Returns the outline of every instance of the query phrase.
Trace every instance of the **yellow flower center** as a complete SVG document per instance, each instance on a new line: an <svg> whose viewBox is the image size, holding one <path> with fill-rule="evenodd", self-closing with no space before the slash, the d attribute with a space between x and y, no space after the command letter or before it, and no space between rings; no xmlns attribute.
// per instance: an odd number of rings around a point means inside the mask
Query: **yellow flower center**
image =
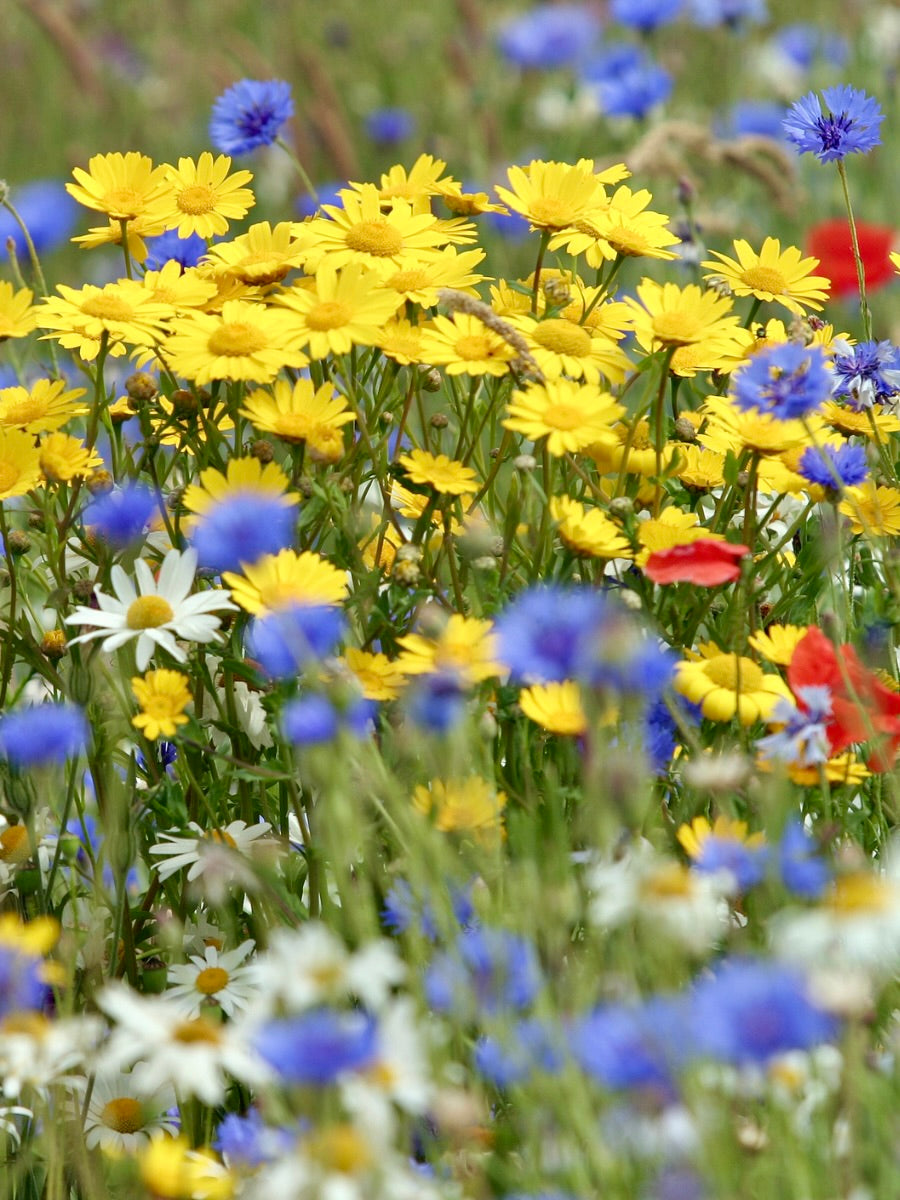
<svg viewBox="0 0 900 1200"><path fill-rule="evenodd" d="M584 422L584 413L576 406L563 403L558 403L547 408L543 415L544 423L549 427L563 431L571 431L581 426Z"/></svg>
<svg viewBox="0 0 900 1200"><path fill-rule="evenodd" d="M0 494L7 492L15 486L19 480L20 472L18 468L7 462L0 462Z"/></svg>
<svg viewBox="0 0 900 1200"><path fill-rule="evenodd" d="M693 893L693 880L688 870L678 863L672 863L659 868L641 882L641 892L649 899L662 900L671 898L688 897Z"/></svg>
<svg viewBox="0 0 900 1200"><path fill-rule="evenodd" d="M183 212L190 215L201 215L214 211L217 201L216 193L209 186L202 184L195 184L185 188L177 195L176 202L179 209Z"/></svg>
<svg viewBox="0 0 900 1200"><path fill-rule="evenodd" d="M249 356L267 347L268 341L260 328L245 322L226 322L210 336L207 345L208 351L214 356L233 357Z"/></svg>
<svg viewBox="0 0 900 1200"><path fill-rule="evenodd" d="M2 423L6 425L24 425L39 418L45 414L47 406L39 400L28 397L16 403L10 404L5 407L2 414Z"/></svg>
<svg viewBox="0 0 900 1200"><path fill-rule="evenodd" d="M701 327L695 318L679 311L661 313L653 317L652 324L655 340L672 345L688 344L700 339Z"/></svg>
<svg viewBox="0 0 900 1200"><path fill-rule="evenodd" d="M774 294L781 294L787 292L787 283L782 273L774 268L757 265L743 271L740 277L743 283L749 288Z"/></svg>
<svg viewBox="0 0 900 1200"><path fill-rule="evenodd" d="M209 832L206 839L212 841L218 844L225 845L233 849L237 849L237 844L234 839L227 831L217 829Z"/></svg>
<svg viewBox="0 0 900 1200"><path fill-rule="evenodd" d="M626 256L641 256L647 248L647 240L644 234L638 230L621 225L614 230L609 231L604 234L604 239L619 253Z"/></svg>
<svg viewBox="0 0 900 1200"><path fill-rule="evenodd" d="M844 913L883 911L888 909L894 904L893 890L886 888L878 876L860 872L840 877L835 881L834 890L829 899L830 906Z"/></svg>
<svg viewBox="0 0 900 1200"><path fill-rule="evenodd" d="M139 1101L130 1097L118 1097L105 1104L100 1115L101 1122L109 1128L120 1133L133 1133L142 1129L145 1123L143 1108Z"/></svg>
<svg viewBox="0 0 900 1200"><path fill-rule="evenodd" d="M471 362L493 358L494 352L490 342L485 336L476 334L474 335L464 335L457 340L454 346L455 352L461 360Z"/></svg>
<svg viewBox="0 0 900 1200"><path fill-rule="evenodd" d="M126 626L131 629L140 629L157 628L173 620L174 614L172 607L165 598L157 595L147 595L139 597L130 605L126 614Z"/></svg>
<svg viewBox="0 0 900 1200"><path fill-rule="evenodd" d="M306 323L309 329L316 331L327 331L345 326L351 319L352 311L349 305L336 301L321 301L306 314Z"/></svg>
<svg viewBox="0 0 900 1200"><path fill-rule="evenodd" d="M222 1039L216 1027L208 1021L201 1019L196 1019L179 1023L173 1031L173 1040L186 1045L204 1043L212 1045L218 1045Z"/></svg>
<svg viewBox="0 0 900 1200"><path fill-rule="evenodd" d="M764 673L753 661L745 657L736 655L720 655L705 662L702 669L709 679L719 687L735 692L748 693L759 690L764 683Z"/></svg>
<svg viewBox="0 0 900 1200"><path fill-rule="evenodd" d="M403 248L403 238L398 230L384 220L361 221L346 232L346 244L349 249L379 257L391 257L400 253Z"/></svg>
<svg viewBox="0 0 900 1200"><path fill-rule="evenodd" d="M90 298L84 301L81 306L81 311L88 316L107 321L128 321L134 317L134 309L119 297L114 295L102 294Z"/></svg>
<svg viewBox="0 0 900 1200"><path fill-rule="evenodd" d="M120 187L112 190L104 195L103 200L107 212L113 217L120 220L131 220L138 216L144 209L146 204L145 197L141 192L129 187Z"/></svg>
<svg viewBox="0 0 900 1200"><path fill-rule="evenodd" d="M388 281L388 285L394 290L398 292L412 291L428 285L428 274L423 268L414 268L398 272Z"/></svg>
<svg viewBox="0 0 900 1200"><path fill-rule="evenodd" d="M214 995L226 987L229 981L229 973L221 967L207 967L200 971L195 980L195 987L198 992L206 996Z"/></svg>
<svg viewBox="0 0 900 1200"><path fill-rule="evenodd" d="M364 1170L373 1165L374 1161L370 1147L357 1131L349 1123L341 1123L322 1130L307 1141L305 1147L309 1157L327 1171L349 1174Z"/></svg>
<svg viewBox="0 0 900 1200"><path fill-rule="evenodd" d="M25 825L18 824L8 827L0 836L0 861L11 863L21 863L29 857L30 847L27 834L27 829Z"/></svg>
<svg viewBox="0 0 900 1200"><path fill-rule="evenodd" d="M591 352L591 337L583 328L563 318L544 320L533 333L536 343L554 353L579 357L588 356Z"/></svg>
<svg viewBox="0 0 900 1200"><path fill-rule="evenodd" d="M5 1018L0 1026L0 1033L5 1036L18 1035L29 1037L39 1041L43 1040L51 1028L51 1022L41 1014L34 1012L20 1012Z"/></svg>
<svg viewBox="0 0 900 1200"><path fill-rule="evenodd" d="M534 198L528 208L528 217L534 225L552 229L557 228L563 228L572 223L572 213L571 206L565 204L556 197L545 196Z"/></svg>

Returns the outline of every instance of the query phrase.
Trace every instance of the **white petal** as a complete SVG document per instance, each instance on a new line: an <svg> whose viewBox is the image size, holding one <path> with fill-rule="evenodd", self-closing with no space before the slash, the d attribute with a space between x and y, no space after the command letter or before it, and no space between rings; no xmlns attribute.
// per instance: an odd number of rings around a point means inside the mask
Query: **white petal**
<svg viewBox="0 0 900 1200"><path fill-rule="evenodd" d="M137 594L131 581L121 566L116 563L111 570L111 579L115 593L124 607L129 607L137 598Z"/></svg>

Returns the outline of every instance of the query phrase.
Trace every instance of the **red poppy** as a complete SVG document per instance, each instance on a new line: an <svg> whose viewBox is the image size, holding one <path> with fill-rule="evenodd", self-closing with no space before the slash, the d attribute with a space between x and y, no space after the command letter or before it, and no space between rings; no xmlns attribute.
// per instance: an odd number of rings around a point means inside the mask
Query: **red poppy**
<svg viewBox="0 0 900 1200"><path fill-rule="evenodd" d="M808 230L806 252L820 259L820 271L831 280L832 293L843 298L857 292L858 284L849 226L847 219L839 218L817 223ZM860 252L864 267L867 292L883 286L892 280L895 270L889 256L896 240L896 231L891 227L856 221L856 226Z"/></svg>
<svg viewBox="0 0 900 1200"><path fill-rule="evenodd" d="M892 764L900 744L900 695L884 685L875 674L863 665L850 645L835 646L818 627L810 627L795 649L788 670L788 682L797 700L798 706L805 711L802 688L827 686L831 697L831 720L826 728L831 756L839 753L853 743L878 739L882 742L868 764L877 770L884 770Z"/></svg>
<svg viewBox="0 0 900 1200"><path fill-rule="evenodd" d="M644 574L655 583L664 584L684 581L703 586L712 586L737 580L741 573L740 560L751 552L748 546L710 539L700 539L691 543L653 552L644 567Z"/></svg>

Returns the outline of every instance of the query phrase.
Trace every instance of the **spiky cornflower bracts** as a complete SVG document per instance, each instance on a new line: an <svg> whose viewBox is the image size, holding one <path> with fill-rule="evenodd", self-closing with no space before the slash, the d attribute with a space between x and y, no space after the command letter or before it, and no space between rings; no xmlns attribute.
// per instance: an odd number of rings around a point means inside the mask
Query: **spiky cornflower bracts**
<svg viewBox="0 0 900 1200"><path fill-rule="evenodd" d="M853 410L859 411L891 400L900 393L900 350L889 340L860 342L852 346L842 340L836 340L834 344L835 352L832 363L834 375L833 393L836 398L845 399Z"/></svg>
<svg viewBox="0 0 900 1200"><path fill-rule="evenodd" d="M881 143L879 127L885 117L876 100L846 84L823 89L824 107L817 93L811 92L793 105L782 123L788 140L793 143L799 153L813 153L824 163L843 160L849 153L867 153Z"/></svg>

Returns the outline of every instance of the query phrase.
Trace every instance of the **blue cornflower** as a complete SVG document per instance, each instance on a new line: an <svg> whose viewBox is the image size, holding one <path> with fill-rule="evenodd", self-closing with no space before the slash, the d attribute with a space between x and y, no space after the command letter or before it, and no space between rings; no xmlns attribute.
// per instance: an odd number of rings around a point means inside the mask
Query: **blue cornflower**
<svg viewBox="0 0 900 1200"><path fill-rule="evenodd" d="M334 182L316 186L317 198L307 193L298 196L294 203L294 207L299 215L303 217L312 217L324 205L330 205L341 206L341 191L347 184Z"/></svg>
<svg viewBox="0 0 900 1200"><path fill-rule="evenodd" d="M298 1129L267 1126L257 1108L251 1108L244 1116L229 1112L221 1121L213 1147L225 1156L230 1164L251 1169L288 1154L297 1141Z"/></svg>
<svg viewBox="0 0 900 1200"><path fill-rule="evenodd" d="M840 161L849 153L867 153L881 142L878 127L885 117L875 99L849 85L840 85L825 89L822 94L825 104L824 110L818 94L811 92L793 105L783 123L788 140L796 146L799 153L812 152L822 162Z"/></svg>
<svg viewBox="0 0 900 1200"><path fill-rule="evenodd" d="M656 998L642 1005L611 1004L601 1005L571 1025L568 1038L570 1052L584 1071L603 1086L615 1089L640 1087L658 1089L668 1096L673 1090L673 1068L686 1054L684 1007L679 1001Z"/></svg>
<svg viewBox="0 0 900 1200"><path fill-rule="evenodd" d="M846 400L851 408L857 411L891 400L900 393L900 350L887 340L877 341L864 341L851 346L841 341L835 342L835 353L832 361L833 377L833 393L836 398Z"/></svg>
<svg viewBox="0 0 900 1200"><path fill-rule="evenodd" d="M791 65L804 71L811 70L817 59L821 58L835 66L843 66L847 59L849 51L846 39L838 34L815 25L799 23L784 27L775 34L773 41L778 50L790 61Z"/></svg>
<svg viewBox="0 0 900 1200"><path fill-rule="evenodd" d="M838 1029L836 1019L815 1006L809 997L806 982L801 975L779 964L760 960L736 959L723 962L714 976L703 979L694 989L691 1005L693 1035L700 1053L734 1065L763 1065L774 1057L791 1051L806 1049L832 1037Z"/></svg>
<svg viewBox="0 0 900 1200"><path fill-rule="evenodd" d="M785 133L782 125L783 107L775 102L763 101L739 101L732 106L725 117L717 126L717 134L724 137L762 136L778 142L785 142Z"/></svg>
<svg viewBox="0 0 900 1200"><path fill-rule="evenodd" d="M732 378L732 396L738 407L744 410L756 409L779 420L803 418L817 410L831 394L832 379L823 350L817 345L806 346L792 341L765 347L753 355L748 363L735 372Z"/></svg>
<svg viewBox="0 0 900 1200"><path fill-rule="evenodd" d="M229 155L247 154L255 148L274 144L282 125L293 115L294 107L289 83L277 80L262 81L243 79L225 91L214 103L209 129L210 138L214 147L222 153Z"/></svg>
<svg viewBox="0 0 900 1200"><path fill-rule="evenodd" d="M0 718L0 755L16 767L42 766L53 763L64 763L67 759L75 757L86 748L90 733L88 723L82 708L63 702L48 702L12 711Z"/></svg>
<svg viewBox="0 0 900 1200"><path fill-rule="evenodd" d="M440 1012L451 1012L461 1017L470 1018L480 1013L492 1014L510 1009L520 1011L532 1003L542 982L536 953L532 944L524 938L496 928L476 927L461 932L453 950L436 955L425 975L425 995L431 1007Z"/></svg>
<svg viewBox="0 0 900 1200"><path fill-rule="evenodd" d="M67 192L64 183L46 178L10 188L10 199L26 226L38 254L50 252L67 242L78 222L80 206ZM7 257L7 240L12 238L16 255L21 260L27 258L28 250L20 226L6 209L0 209L0 260Z"/></svg>
<svg viewBox="0 0 900 1200"><path fill-rule="evenodd" d="M695 23L704 27L713 27L723 25L736 30L743 24L764 22L768 16L766 0L691 0L691 14Z"/></svg>
<svg viewBox="0 0 900 1200"><path fill-rule="evenodd" d="M272 678L294 678L308 666L332 653L346 630L342 610L332 606L304 605L298 604L267 612L252 621L247 637L246 647L248 655L259 663L265 673Z"/></svg>
<svg viewBox="0 0 900 1200"><path fill-rule="evenodd" d="M411 136L415 129L415 119L409 111L403 108L395 107L377 109L366 115L365 124L367 134L372 141L381 146L396 145Z"/></svg>
<svg viewBox="0 0 900 1200"><path fill-rule="evenodd" d="M263 1026L255 1038L256 1050L282 1079L291 1084L328 1085L345 1072L364 1069L374 1058L377 1047L377 1025L371 1016L356 1010L345 1012L320 1007L291 1018L274 1020Z"/></svg>
<svg viewBox="0 0 900 1200"><path fill-rule="evenodd" d="M414 926L418 926L429 941L438 941L439 931L431 899L418 900L406 879L397 878L386 895L381 914L384 925L394 934L402 934ZM472 884L465 887L450 886L450 901L453 915L461 930L472 927L478 922L471 897Z"/></svg>
<svg viewBox="0 0 900 1200"><path fill-rule="evenodd" d="M0 1020L13 1013L40 1009L50 994L50 989L42 979L43 963L41 959L11 945L0 945Z"/></svg>
<svg viewBox="0 0 900 1200"><path fill-rule="evenodd" d="M242 564L253 564L265 555L276 554L290 545L293 540L297 501L291 501L284 495L251 490L237 490L209 508L196 518L190 540L197 552L199 567L219 571L242 571Z"/></svg>
<svg viewBox="0 0 900 1200"><path fill-rule="evenodd" d="M325 696L313 693L294 700L285 705L282 715L282 726L286 739L296 746L317 745L333 741L340 732L347 732L359 738L365 735L377 710L376 703L359 698L353 700L344 708L340 708Z"/></svg>
<svg viewBox="0 0 900 1200"><path fill-rule="evenodd" d="M499 1088L506 1088L513 1084L523 1082L536 1072L555 1073L561 1069L564 1061L559 1036L542 1021L532 1018L513 1023L501 1037L483 1036L476 1044L474 1058L476 1068L485 1079Z"/></svg>
<svg viewBox="0 0 900 1200"><path fill-rule="evenodd" d="M793 818L785 827L776 850L779 875L784 886L793 894L809 899L817 899L823 894L831 878L830 868L819 854L816 842L807 834L801 821Z"/></svg>
<svg viewBox="0 0 900 1200"><path fill-rule="evenodd" d="M673 85L672 75L648 56L639 54L628 63L623 60L615 71L595 80L593 86L597 102L604 115L611 117L631 117L642 120L654 107L665 102L670 96Z"/></svg>
<svg viewBox="0 0 900 1200"><path fill-rule="evenodd" d="M832 700L830 689L825 686L802 686L797 688L797 695L804 705L802 710L783 697L777 701L770 718L771 723L782 725L782 729L759 740L756 747L765 760L775 760L804 767L825 763L831 754L827 729L832 713Z"/></svg>
<svg viewBox="0 0 900 1200"><path fill-rule="evenodd" d="M170 230L156 237L147 240L148 253L144 263L145 269L149 271L159 271L168 262L174 260L178 262L183 270L197 265L208 250L206 241L197 234L192 234L186 238L181 238L176 230Z"/></svg>
<svg viewBox="0 0 900 1200"><path fill-rule="evenodd" d="M76 841L75 857L81 871L89 878L93 877L95 866L105 858L103 846L104 836L95 817L89 813L85 813L68 821L65 828L65 834ZM108 862L103 861L101 876L104 887L113 890L116 881L112 866ZM130 889L138 886L138 872L133 868L126 873L126 887Z"/></svg>
<svg viewBox="0 0 900 1200"><path fill-rule="evenodd" d="M128 483L120 489L113 490L100 496L87 506L82 514L84 525L116 551L122 550L143 540L145 530L154 512L159 510L158 498L145 485Z"/></svg>
<svg viewBox="0 0 900 1200"><path fill-rule="evenodd" d="M611 0L609 10L611 19L624 25L639 29L643 32L648 32L674 19L681 11L684 0Z"/></svg>
<svg viewBox="0 0 900 1200"><path fill-rule="evenodd" d="M465 714L467 693L458 674L452 671L439 671L421 677L409 688L405 697L405 708L414 724L433 733L444 734L456 725Z"/></svg>
<svg viewBox="0 0 900 1200"><path fill-rule="evenodd" d="M500 52L507 60L520 67L530 69L552 69L571 65L579 60L598 32L600 25L596 14L589 5L578 4L543 4L520 16L505 23L498 32L497 43Z"/></svg>
<svg viewBox="0 0 900 1200"><path fill-rule="evenodd" d="M811 446L806 448L799 461L798 473L809 481L831 491L838 491L846 487L857 486L868 478L869 470L864 446L846 443L838 448L828 445L820 447Z"/></svg>

